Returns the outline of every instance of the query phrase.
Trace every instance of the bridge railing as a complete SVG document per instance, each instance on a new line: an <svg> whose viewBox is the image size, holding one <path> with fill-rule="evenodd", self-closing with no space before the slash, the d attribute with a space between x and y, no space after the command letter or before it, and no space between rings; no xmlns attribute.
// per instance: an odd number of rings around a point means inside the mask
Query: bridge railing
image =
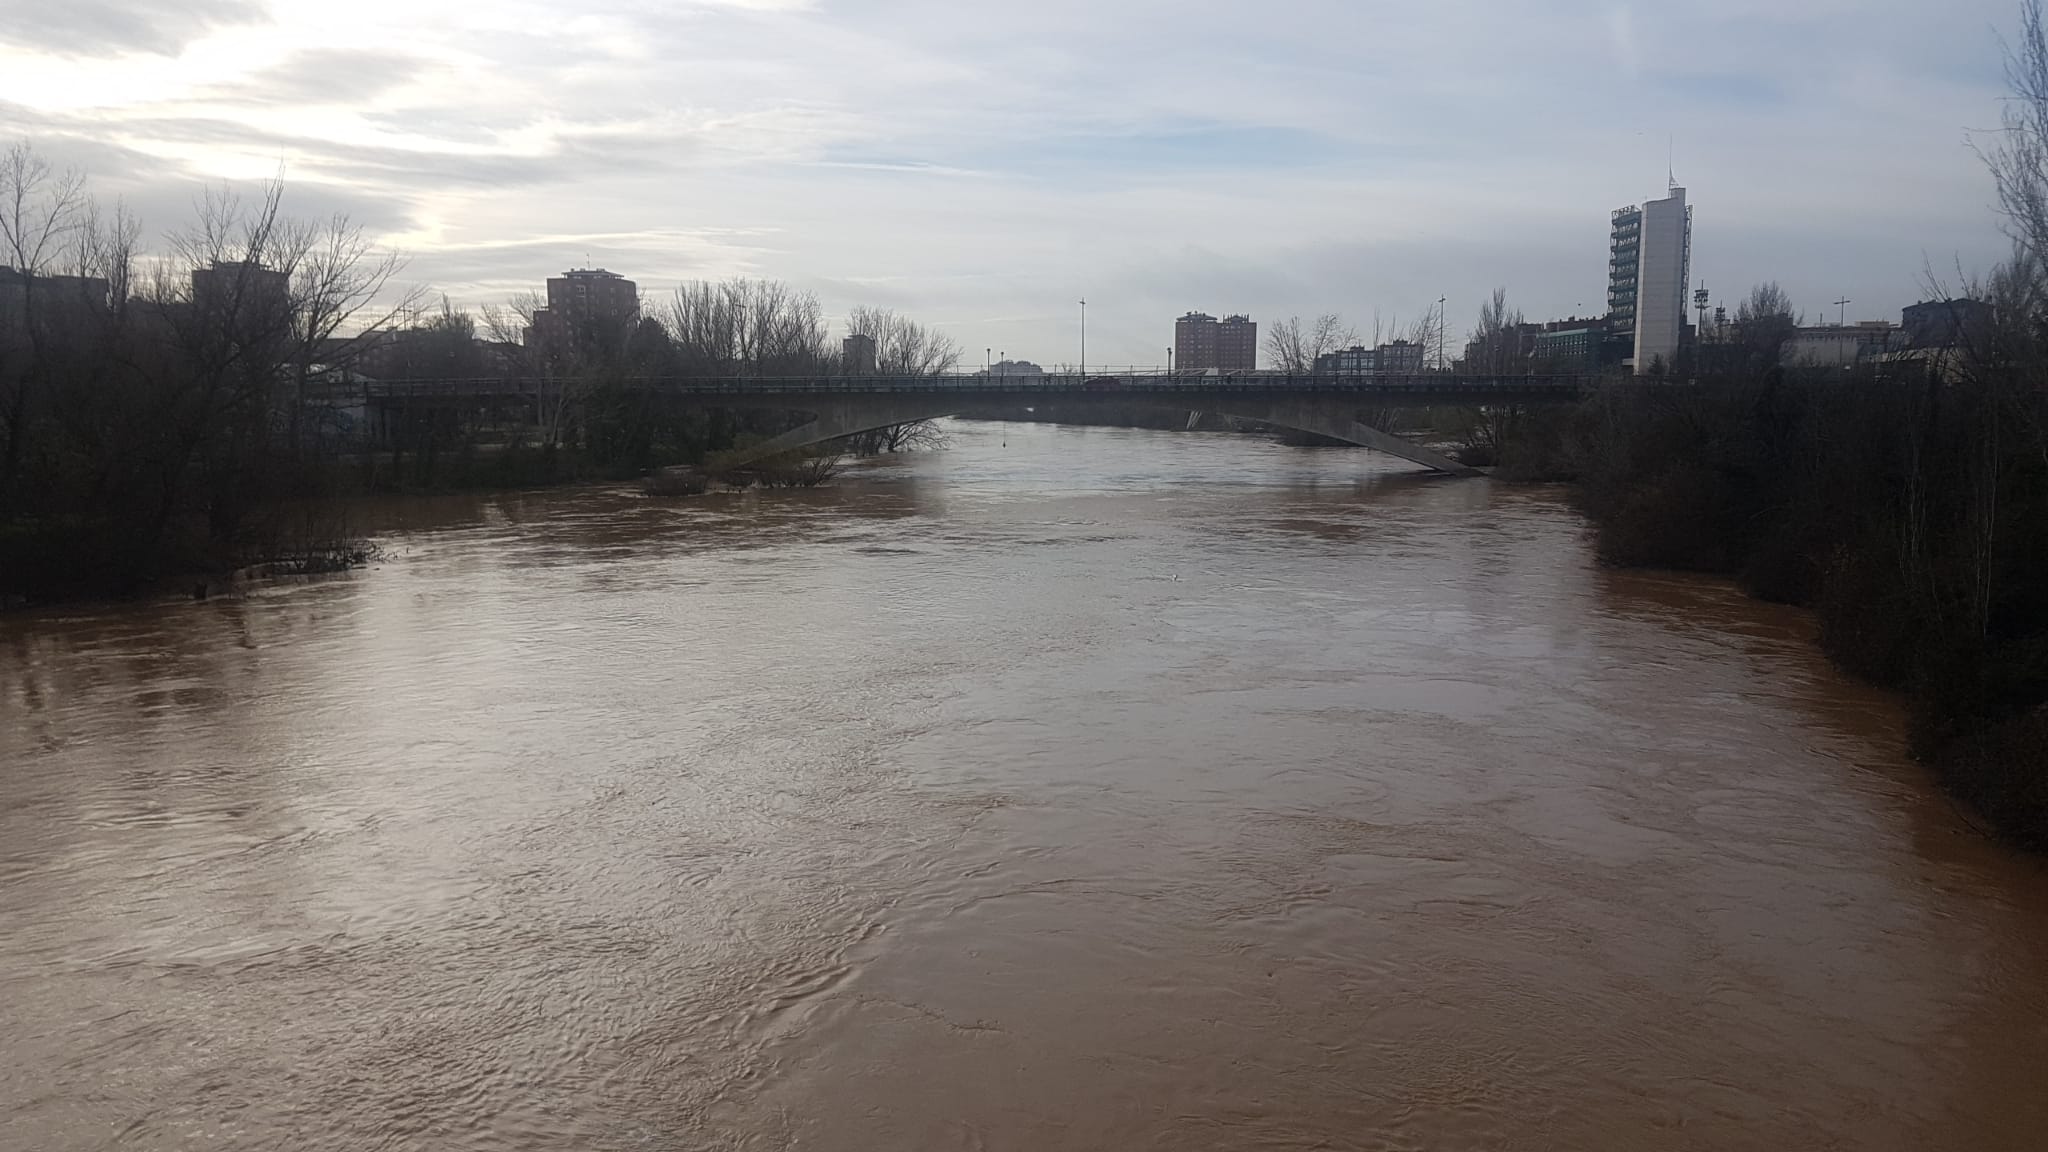
<svg viewBox="0 0 2048 1152"><path fill-rule="evenodd" d="M652 376L616 378L607 385L682 396L863 395L889 393L988 395L1173 393L1193 395L1239 393L1353 393L1392 397L1575 396L1593 384L1592 378L1563 375L1500 376L1246 373L1229 374L1121 372L1082 375L1073 373L991 377L979 373L930 376L849 375L774 377L697 376ZM566 378L500 376L454 379L364 381L360 393L375 397L533 395L586 388L587 382Z"/></svg>

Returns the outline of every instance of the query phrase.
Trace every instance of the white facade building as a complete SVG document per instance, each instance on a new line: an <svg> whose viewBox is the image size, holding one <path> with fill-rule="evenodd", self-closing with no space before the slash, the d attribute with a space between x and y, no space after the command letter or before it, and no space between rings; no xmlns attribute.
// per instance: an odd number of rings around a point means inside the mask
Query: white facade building
<svg viewBox="0 0 2048 1152"><path fill-rule="evenodd" d="M1691 211L1686 202L1686 189L1673 185L1667 198L1643 203L1634 317L1634 372L1643 374L1659 361L1668 369L1673 366L1684 327L1690 276Z"/></svg>
<svg viewBox="0 0 2048 1152"><path fill-rule="evenodd" d="M1842 369L1873 359L1886 353L1896 328L1888 321L1867 321L1849 325L1829 325L1801 328L1786 341L1781 350L1781 363L1789 367Z"/></svg>

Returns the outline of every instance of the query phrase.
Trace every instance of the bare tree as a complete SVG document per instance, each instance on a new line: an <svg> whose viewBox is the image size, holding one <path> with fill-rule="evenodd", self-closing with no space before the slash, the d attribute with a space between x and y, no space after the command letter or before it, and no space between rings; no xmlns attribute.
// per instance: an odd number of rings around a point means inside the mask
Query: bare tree
<svg viewBox="0 0 2048 1152"><path fill-rule="evenodd" d="M29 425L49 367L45 364L43 327L38 312L48 293L38 281L50 274L86 217L89 205L83 175L73 171L58 172L24 144L15 144L0 156L0 260L20 277L19 308L0 309L0 428L6 436L5 452L0 452L0 515L6 512L16 488Z"/></svg>
<svg viewBox="0 0 2048 1152"><path fill-rule="evenodd" d="M686 372L716 375L798 375L822 369L829 362L828 335L822 309L814 296L779 281L735 278L720 282L696 282L681 286L658 318L669 339L680 368Z"/></svg>
<svg viewBox="0 0 2048 1152"><path fill-rule="evenodd" d="M2024 255L2037 262L2048 257L2048 42L2040 0L2023 0L2019 46L2007 50L2006 75L2012 98L2006 102L1997 146L1984 157L1994 177L2008 231Z"/></svg>
<svg viewBox="0 0 2048 1152"><path fill-rule="evenodd" d="M535 325L535 315L545 307L545 301L537 292L527 291L513 296L503 304L489 304L480 309L484 330L490 333L492 340L513 345L535 353L539 350L537 344L529 342L528 337Z"/></svg>
<svg viewBox="0 0 2048 1152"><path fill-rule="evenodd" d="M0 159L0 298L0 568L8 588L60 594L84 588L125 592L180 573L228 570L285 544L286 500L320 490L328 476L299 451L298 422L314 355L347 332L376 329L409 308L386 291L399 260L378 254L363 233L339 217L324 225L296 223L282 213L283 187L275 182L246 199L223 187L202 193L191 225L169 235L157 256L141 257L139 223L119 202L103 210L76 175L55 173L29 150L15 146Z"/></svg>
<svg viewBox="0 0 2048 1152"><path fill-rule="evenodd" d="M141 222L118 200L110 213L102 210L96 201L88 198L82 213L74 247L74 274L82 279L104 281L107 285L107 301L111 310L118 312L124 310L135 288L136 264L141 248Z"/></svg>
<svg viewBox="0 0 2048 1152"><path fill-rule="evenodd" d="M277 389L283 369L291 363L296 322L291 286L314 243L312 234L282 215L282 181L272 181L257 200L246 202L229 188L207 190L198 201L195 223L169 236L169 259L161 264L153 303L168 324L176 354L165 382L170 422L158 535L165 533L186 497L186 485L198 483L197 504L206 510L210 538L231 549L246 515L261 496L276 431Z"/></svg>
<svg viewBox="0 0 2048 1152"><path fill-rule="evenodd" d="M828 331L821 306L813 294L798 291L780 281L739 278L725 282L721 289L739 315L742 359L752 373L763 375L800 375L818 371L829 361Z"/></svg>
<svg viewBox="0 0 2048 1152"><path fill-rule="evenodd" d="M1738 369L1747 374L1763 373L1779 363L1784 346L1801 325L1803 317L1795 310L1789 297L1775 281L1756 284L1738 306L1735 317L1735 341L1741 360Z"/></svg>
<svg viewBox="0 0 2048 1152"><path fill-rule="evenodd" d="M1737 322L1755 322L1763 320L1782 320L1796 326L1802 322L1803 317L1795 310L1789 297L1774 280L1754 285L1748 295L1738 306L1736 316Z"/></svg>
<svg viewBox="0 0 2048 1152"><path fill-rule="evenodd" d="M2001 488L2022 457L2040 468L2048 461L2048 329L2048 36L2041 0L2023 0L2019 44L2006 50L2005 72L2011 97L2005 104L1997 147L1984 157L1997 185L2000 205L2015 251L1978 291L1992 305L1992 334L1966 346L1965 383L1983 402L1977 458L1970 464L1968 525L1973 615L1980 636L1988 630L1993 597L1994 563L2003 520L2013 513L2000 505Z"/></svg>
<svg viewBox="0 0 2048 1152"><path fill-rule="evenodd" d="M1266 352L1274 368L1293 374L1314 372L1317 361L1323 356L1357 344L1359 337L1356 329L1344 323L1338 314L1322 314L1305 327L1298 316L1273 324L1267 331Z"/></svg>
<svg viewBox="0 0 2048 1152"><path fill-rule="evenodd" d="M1482 306L1476 327L1471 332L1465 366L1466 372L1497 376L1522 371L1526 366L1529 354L1522 346L1524 320L1520 311L1508 308L1506 288L1499 286Z"/></svg>
<svg viewBox="0 0 2048 1152"><path fill-rule="evenodd" d="M869 456L923 449L939 449L948 446L950 440L934 421L924 420L872 430L847 437L842 441L847 451L859 456Z"/></svg>
<svg viewBox="0 0 2048 1152"><path fill-rule="evenodd" d="M1424 366L1426 370L1437 358L1437 354L1441 352L1440 324L1432 313L1407 323L1404 329L1396 322L1397 339L1421 347Z"/></svg>
<svg viewBox="0 0 2048 1152"><path fill-rule="evenodd" d="M943 374L957 366L961 355L959 347L953 339L884 307L858 306L850 311L847 324L849 334L873 339L876 346L876 371L883 375L927 376Z"/></svg>
<svg viewBox="0 0 2048 1152"><path fill-rule="evenodd" d="M700 281L680 285L658 318L667 331L682 370L694 374L732 374L742 361L740 324L730 295L712 282Z"/></svg>
<svg viewBox="0 0 2048 1152"><path fill-rule="evenodd" d="M848 335L869 337L875 344L875 370L878 374L905 376L936 376L954 369L962 356L956 341L886 307L855 306L847 316ZM934 421L922 420L880 429L848 438L847 447L856 454L865 455L945 446L946 438Z"/></svg>
<svg viewBox="0 0 2048 1152"><path fill-rule="evenodd" d="M386 288L407 262L397 251L378 251L363 229L344 214L335 214L323 226L293 226L285 246L302 254L292 280L293 350L291 369L293 390L288 443L293 452L301 449L301 428L308 382L317 364L348 363L366 345L416 312L425 293L418 288L389 297ZM333 346L344 327L353 327L353 334L337 348Z"/></svg>
<svg viewBox="0 0 2048 1152"><path fill-rule="evenodd" d="M1498 286L1481 308L1478 320L1468 340L1464 369L1467 373L1498 376L1526 371L1531 353L1523 347L1523 315L1508 305L1506 288ZM1526 416L1526 408L1515 404L1489 404L1456 410L1456 418L1462 428L1460 436L1468 463L1495 463Z"/></svg>
<svg viewBox="0 0 2048 1152"><path fill-rule="evenodd" d="M25 275L46 275L57 262L70 238L83 221L89 205L84 177L75 171L58 172L25 144L15 144L0 156L0 247L0 254L12 268Z"/></svg>
<svg viewBox="0 0 2048 1152"><path fill-rule="evenodd" d="M546 307L545 298L530 290L514 296L503 305L488 305L480 311L484 326L494 341L516 347L515 357L520 374L532 390L536 428L543 448L552 448L564 442L576 402L584 390L579 386L576 347L551 347L541 340L539 319Z"/></svg>

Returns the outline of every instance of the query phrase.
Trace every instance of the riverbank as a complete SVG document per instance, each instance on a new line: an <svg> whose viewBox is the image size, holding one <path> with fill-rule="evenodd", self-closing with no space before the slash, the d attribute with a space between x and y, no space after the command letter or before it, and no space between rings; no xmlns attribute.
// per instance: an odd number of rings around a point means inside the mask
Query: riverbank
<svg viewBox="0 0 2048 1152"><path fill-rule="evenodd" d="M596 404L572 443L545 444L480 428L421 424L378 451L344 451L314 444L294 453L281 448L211 474L203 464L154 470L129 466L116 483L95 479L81 468L57 468L0 516L0 609L41 604L136 598L229 586L247 568L343 568L365 545L344 511L352 502L378 495L479 491L501 492L633 481L675 467L703 469L730 450L780 433L806 418L794 412L694 412L612 413ZM747 483L812 483L828 466L806 459L755 464L748 470Z"/></svg>
<svg viewBox="0 0 2048 1152"><path fill-rule="evenodd" d="M2002 390L1990 380L1947 384L1869 378L1803 382L1772 375L1762 380L1606 389L1574 409L1522 417L1503 449L1500 474L1506 479L1566 481L1594 527L1600 559L1611 566L1676 569L1728 575L1753 597L1807 607L1816 614L1820 645L1839 668L1907 695L1913 706L1913 752L2007 840L2048 851L2048 577L2048 455L2041 452L2040 425L2013 418L2040 401Z"/></svg>

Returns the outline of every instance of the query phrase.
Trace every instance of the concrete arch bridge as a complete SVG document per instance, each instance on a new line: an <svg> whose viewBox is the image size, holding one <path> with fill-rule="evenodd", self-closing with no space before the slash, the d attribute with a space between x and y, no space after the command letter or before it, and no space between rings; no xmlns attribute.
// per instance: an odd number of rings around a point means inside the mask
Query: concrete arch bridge
<svg viewBox="0 0 2048 1152"><path fill-rule="evenodd" d="M1343 375L1265 373L1207 374L1157 372L993 378L981 375L760 377L665 377L630 379L623 383L675 403L715 407L776 408L810 413L811 422L724 456L720 466L738 466L861 433L946 416L993 416L1022 407L1056 403L1062 415L1142 405L1221 415L1319 435L1377 450L1450 474L1473 474L1473 470L1442 454L1360 421L1361 412L1396 407L1520 405L1568 403L1577 400L1593 382L1577 376ZM370 383L361 396L374 429L423 408L559 404L576 385L532 377Z"/></svg>

